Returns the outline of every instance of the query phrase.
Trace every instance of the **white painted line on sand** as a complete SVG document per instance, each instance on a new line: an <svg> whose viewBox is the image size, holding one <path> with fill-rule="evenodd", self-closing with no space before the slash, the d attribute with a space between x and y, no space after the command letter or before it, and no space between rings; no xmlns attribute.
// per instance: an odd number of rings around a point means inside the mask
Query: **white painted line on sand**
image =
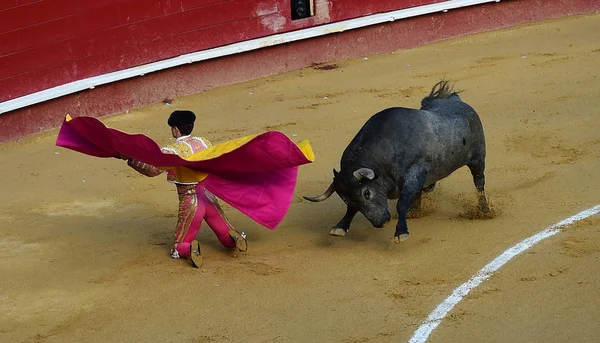
<svg viewBox="0 0 600 343"><path fill-rule="evenodd" d="M577 214L561 221L522 241L510 248L493 260L480 270L472 277L453 291L450 295L431 312L428 317L414 333L409 343L422 343L426 342L430 335L437 327L450 311L473 289L479 285L514 257L543 240L552 236L560 232L563 228L576 222L594 215L600 213L600 205L596 205Z"/></svg>

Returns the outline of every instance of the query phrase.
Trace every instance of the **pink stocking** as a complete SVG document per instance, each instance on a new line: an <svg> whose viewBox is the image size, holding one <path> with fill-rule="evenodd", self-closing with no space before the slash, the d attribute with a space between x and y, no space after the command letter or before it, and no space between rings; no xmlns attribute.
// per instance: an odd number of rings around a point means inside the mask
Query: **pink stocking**
<svg viewBox="0 0 600 343"><path fill-rule="evenodd" d="M205 204L203 201L199 201L195 186L178 186L179 204L179 212L178 221L175 234L175 243L174 247L171 251L173 257L189 257L191 249L190 248L192 240L194 240L200 229L205 213ZM204 196L203 192L200 196Z"/></svg>
<svg viewBox="0 0 600 343"><path fill-rule="evenodd" d="M198 186L197 191L199 202L204 202L205 216L204 218L209 226L213 231L222 245L228 248L233 248L236 246L234 240L229 235L229 230L233 228L217 201L217 199L208 191L201 186Z"/></svg>

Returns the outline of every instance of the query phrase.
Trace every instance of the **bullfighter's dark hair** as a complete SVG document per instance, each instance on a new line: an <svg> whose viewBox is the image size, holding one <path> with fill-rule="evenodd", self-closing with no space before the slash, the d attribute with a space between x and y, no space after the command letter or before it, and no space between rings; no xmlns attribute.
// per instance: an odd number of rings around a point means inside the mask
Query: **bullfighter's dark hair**
<svg viewBox="0 0 600 343"><path fill-rule="evenodd" d="M196 119L196 115L192 111L186 110L177 110L172 112L167 122L169 126L173 127L177 127L182 135L190 135L194 127L194 123Z"/></svg>
<svg viewBox="0 0 600 343"><path fill-rule="evenodd" d="M179 125L177 127L180 132L183 136L189 135L192 133L194 126L194 125L192 122L191 124Z"/></svg>
<svg viewBox="0 0 600 343"><path fill-rule="evenodd" d="M431 91L429 95L424 98L421 102L421 105L424 106L428 102L438 99L445 99L458 94L462 91L454 91L454 84L450 85L450 81L446 80L440 80L437 84L433 86Z"/></svg>

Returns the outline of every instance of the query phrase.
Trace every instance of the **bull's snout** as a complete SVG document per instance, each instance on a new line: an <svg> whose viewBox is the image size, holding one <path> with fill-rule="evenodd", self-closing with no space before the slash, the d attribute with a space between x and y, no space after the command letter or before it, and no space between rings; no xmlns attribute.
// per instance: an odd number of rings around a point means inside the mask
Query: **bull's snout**
<svg viewBox="0 0 600 343"><path fill-rule="evenodd" d="M376 224L378 225L373 225L377 228L383 228L389 224L389 220L385 221L381 223Z"/></svg>
<svg viewBox="0 0 600 343"><path fill-rule="evenodd" d="M372 222L373 226L377 228L381 228L385 227L389 223L391 219L391 216L388 211L388 213L386 213L382 219L376 222Z"/></svg>

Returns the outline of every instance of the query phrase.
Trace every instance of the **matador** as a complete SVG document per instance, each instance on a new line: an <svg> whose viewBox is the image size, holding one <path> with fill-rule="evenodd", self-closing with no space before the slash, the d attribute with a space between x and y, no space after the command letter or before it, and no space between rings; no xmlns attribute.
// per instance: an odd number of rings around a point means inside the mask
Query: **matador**
<svg viewBox="0 0 600 343"><path fill-rule="evenodd" d="M185 258L190 257L193 266L197 268L202 265L202 257L199 244L196 237L204 220L214 232L222 245L228 248L236 248L242 251L247 251L246 233L234 229L221 207L217 198L203 186L202 182L179 182L172 171L167 171L167 181L176 184L179 201L178 219L175 231L174 244L171 250L171 257L176 258ZM184 158L208 148L212 144L205 138L192 136L196 116L192 111L178 110L171 113L168 121L175 143L162 148L163 153L174 154ZM123 156L129 166L138 172L149 177L155 177L165 172L154 166Z"/></svg>

